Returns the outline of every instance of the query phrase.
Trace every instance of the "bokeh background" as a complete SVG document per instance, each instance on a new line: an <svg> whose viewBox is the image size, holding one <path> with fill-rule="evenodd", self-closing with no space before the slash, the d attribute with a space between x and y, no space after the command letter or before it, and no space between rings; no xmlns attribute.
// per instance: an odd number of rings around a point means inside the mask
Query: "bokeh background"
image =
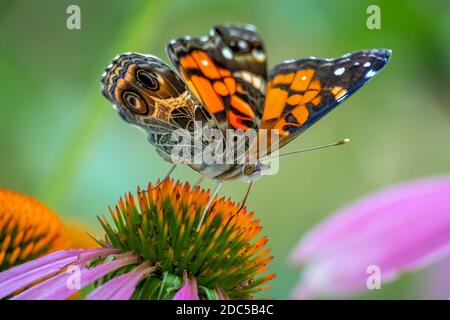
<svg viewBox="0 0 450 320"><path fill-rule="evenodd" d="M270 67L285 59L311 56L332 57L360 49L387 48L394 50L391 62L376 78L339 108L285 148L286 151L331 142L349 136L353 142L345 147L282 158L279 173L256 182L247 205L260 217L275 258L269 268L278 275L269 289L260 297L288 298L300 273L289 265L287 256L302 234L340 207L374 190L401 181L450 171L450 9L448 1L332 1L250 1L238 0L216 1L142 1L64 0L18 1L1 0L0 9L0 185L33 195L48 204L66 219L81 223L92 232L99 232L95 216L102 213L124 193L164 176L170 166L162 160L148 143L144 134L123 122L99 92L99 76L112 57L126 50L155 54L167 60L165 45L170 39L185 35L204 35L212 25L226 22L249 23L257 26L265 41ZM382 290L364 293L356 298L422 298L430 291L430 269L403 275L397 282L383 285ZM372 3L381 7L381 30L369 30L366 26L367 8ZM72 3L81 7L81 30L68 30L66 9ZM227 182L220 194L240 201L247 187L244 183ZM187 167L176 169L175 178L194 182L199 175ZM211 181L204 186L213 187Z"/></svg>

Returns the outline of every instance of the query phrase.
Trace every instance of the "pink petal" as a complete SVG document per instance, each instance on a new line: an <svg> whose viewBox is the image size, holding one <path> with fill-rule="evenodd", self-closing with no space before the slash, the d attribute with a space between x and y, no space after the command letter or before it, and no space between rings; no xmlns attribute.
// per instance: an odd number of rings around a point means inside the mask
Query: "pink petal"
<svg viewBox="0 0 450 320"><path fill-rule="evenodd" d="M450 176L443 176L401 184L371 195L341 210L307 234L300 242L291 257L294 263L306 263L302 281L295 294L299 299L315 293L340 294L356 292L367 288L366 283L369 276L367 268L371 266L379 266L382 283L394 279L399 272L422 267L438 259L450 254Z"/></svg>
<svg viewBox="0 0 450 320"><path fill-rule="evenodd" d="M97 258L105 257L118 251L116 249L104 248L96 248L93 249L61 250L23 264L12 268L0 273L0 298L7 296L20 289L59 271L66 266L75 263L82 263Z"/></svg>
<svg viewBox="0 0 450 320"><path fill-rule="evenodd" d="M200 300L198 294L198 292L197 283L195 279L189 279L185 273L184 278L184 282L183 286L179 289L173 297L172 300Z"/></svg>
<svg viewBox="0 0 450 320"><path fill-rule="evenodd" d="M426 270L425 277L421 280L425 283L422 285L425 289L422 297L426 299L449 299L450 295L450 257L437 263Z"/></svg>
<svg viewBox="0 0 450 320"><path fill-rule="evenodd" d="M113 261L103 263L93 268L89 269L84 265L78 264L80 268L80 288L71 288L68 284L71 274L63 272L24 291L12 298L14 300L60 300L65 299L87 285L88 285L109 273L121 267L138 262L138 257L130 254L124 254L120 255L117 255ZM78 265L75 262L74 265Z"/></svg>
<svg viewBox="0 0 450 320"><path fill-rule="evenodd" d="M156 267L149 267L148 262L144 262L137 268L130 272L114 278L98 288L92 292L87 296L87 300L129 300L134 292L135 289L140 280L149 273L154 271Z"/></svg>

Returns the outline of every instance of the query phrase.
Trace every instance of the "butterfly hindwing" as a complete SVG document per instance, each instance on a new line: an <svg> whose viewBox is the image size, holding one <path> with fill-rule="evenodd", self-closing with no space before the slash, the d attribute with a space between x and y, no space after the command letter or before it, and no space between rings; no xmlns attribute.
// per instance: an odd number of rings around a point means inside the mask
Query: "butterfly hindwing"
<svg viewBox="0 0 450 320"><path fill-rule="evenodd" d="M172 131L179 129L186 129L189 133L194 131L194 121L200 121L205 124L210 123L211 116L205 108L193 97L180 77L173 70L157 57L135 53L128 53L117 56L105 70L101 79L103 95L112 102L119 115L127 122L143 129L148 135L149 142L155 146L160 154L169 161L171 151L175 142L171 140Z"/></svg>
<svg viewBox="0 0 450 320"><path fill-rule="evenodd" d="M169 56L178 69L189 88L213 116L221 129L232 128L245 130L258 127L262 111L266 74L266 58L263 43L253 26L221 25L211 29L209 36L197 38L187 37L171 41L167 48Z"/></svg>
<svg viewBox="0 0 450 320"><path fill-rule="evenodd" d="M336 59L319 59L311 58L285 62L275 67L270 73L267 85L265 102L262 117L261 128L268 129L277 129L280 136L280 147L286 144L332 110L334 108L345 100L375 75L388 61L390 57L390 51L381 49L362 51L346 55Z"/></svg>

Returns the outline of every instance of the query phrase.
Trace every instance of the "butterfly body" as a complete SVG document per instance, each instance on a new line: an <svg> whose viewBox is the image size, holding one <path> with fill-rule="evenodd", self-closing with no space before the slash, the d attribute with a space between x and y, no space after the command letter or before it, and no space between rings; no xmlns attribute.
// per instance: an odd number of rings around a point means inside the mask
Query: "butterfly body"
<svg viewBox="0 0 450 320"><path fill-rule="evenodd" d="M245 157L239 156L230 162L225 161L214 163L200 160L184 162L204 176L220 181L238 179L249 182L253 181L264 175L269 166L261 159L261 142L265 142L264 156L273 152L273 141L277 140L275 149L281 148L308 128L346 99L375 75L389 60L391 51L382 49L361 51L333 59L320 59L314 58L286 61L276 66L267 74L266 57L263 42L253 26L220 25L212 29L208 36L197 38L187 37L171 41L167 47L168 55L178 71L173 70L157 57L135 53L122 54L115 58L105 71L101 79L103 95L112 102L120 116L127 122L139 127L147 133L149 142L156 147L157 152L167 161L174 163L173 152L178 148L179 141L173 139L173 133L182 128L191 139L190 152L194 158L197 151L208 146L208 140L196 131L212 130L220 132L225 137L229 130L240 132L234 142L245 150ZM223 138L223 143L217 146L215 151L223 154L231 150L229 141Z"/></svg>

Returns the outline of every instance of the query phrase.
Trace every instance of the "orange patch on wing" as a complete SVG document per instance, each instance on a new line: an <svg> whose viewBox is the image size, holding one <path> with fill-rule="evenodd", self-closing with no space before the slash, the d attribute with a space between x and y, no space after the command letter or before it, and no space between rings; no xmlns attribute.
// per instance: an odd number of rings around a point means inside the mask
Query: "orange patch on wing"
<svg viewBox="0 0 450 320"><path fill-rule="evenodd" d="M321 85L319 80L317 79L313 79L310 84L308 88L308 90L321 90Z"/></svg>
<svg viewBox="0 0 450 320"><path fill-rule="evenodd" d="M277 122L272 128L273 129L277 129L280 135L286 137L290 134L289 131L285 130L285 126L290 126L299 127L303 125L308 119L309 115L309 111L306 106L307 105L300 105L295 108L289 113L295 118L296 122L291 122L287 120L287 115L278 121Z"/></svg>
<svg viewBox="0 0 450 320"><path fill-rule="evenodd" d="M180 64L182 67L186 69L191 68L198 69L198 66L194 59L189 55L185 56L180 59Z"/></svg>
<svg viewBox="0 0 450 320"><path fill-rule="evenodd" d="M317 97L312 100L311 99L311 103L315 106L318 106L320 104L321 100L321 96L319 94Z"/></svg>
<svg viewBox="0 0 450 320"><path fill-rule="evenodd" d="M290 96L289 96L287 100L287 103L291 105L295 105L299 104L301 100L303 97L302 95L298 94L294 94Z"/></svg>
<svg viewBox="0 0 450 320"><path fill-rule="evenodd" d="M311 90L304 93L302 100L301 98L300 104L305 104L312 101L319 93L320 92L315 90Z"/></svg>
<svg viewBox="0 0 450 320"><path fill-rule="evenodd" d="M332 88L331 91L335 98L337 100L343 96L347 93L347 90L345 88L338 86L336 86Z"/></svg>
<svg viewBox="0 0 450 320"><path fill-rule="evenodd" d="M219 74L223 77L227 77L231 76L231 72L229 70L221 68L217 69L219 70Z"/></svg>
<svg viewBox="0 0 450 320"><path fill-rule="evenodd" d="M289 132L284 129L284 128L287 124L287 123L284 119L280 119L271 129L278 130L275 132L278 132L280 136L284 136L285 137L289 135Z"/></svg>
<svg viewBox="0 0 450 320"><path fill-rule="evenodd" d="M279 74L274 77L272 81L273 85L280 84L288 84L292 83L295 74L293 73L290 73L286 74Z"/></svg>
<svg viewBox="0 0 450 320"><path fill-rule="evenodd" d="M309 116L309 111L307 107L303 104L294 108L291 112L292 115L296 118L298 123L300 123L300 125L303 125L307 120Z"/></svg>
<svg viewBox="0 0 450 320"><path fill-rule="evenodd" d="M223 82L219 81L215 81L213 85L214 89L219 95L224 96L228 96L229 94L229 92L226 85Z"/></svg>
<svg viewBox="0 0 450 320"><path fill-rule="evenodd" d="M200 96L201 99L205 105L209 112L214 113L219 112L224 110L224 106L223 101L219 98L211 84L207 79L195 75L190 78Z"/></svg>
<svg viewBox="0 0 450 320"><path fill-rule="evenodd" d="M238 115L237 115L231 111L229 112L228 113L228 121L231 126L236 129L240 129L244 131L248 130L250 128L241 122L241 121L246 119Z"/></svg>
<svg viewBox="0 0 450 320"><path fill-rule="evenodd" d="M304 69L306 70L301 70L297 71L291 85L291 90L302 91L303 91L307 90L309 86L313 76L315 72L315 70L311 69Z"/></svg>
<svg viewBox="0 0 450 320"><path fill-rule="evenodd" d="M193 53L192 51L192 56L202 73L208 78L212 79L216 79L221 78L221 76L215 64L212 60L205 52L201 51L194 51Z"/></svg>
<svg viewBox="0 0 450 320"><path fill-rule="evenodd" d="M275 118L278 118L281 114L285 106L287 97L288 97L288 92L282 89L278 88L271 88L269 83L266 97L262 119L264 121Z"/></svg>
<svg viewBox="0 0 450 320"><path fill-rule="evenodd" d="M249 105L244 101L242 99L235 95L233 95L230 100L230 104L237 110L242 113L246 115L251 119L252 119L256 116L255 115L253 111Z"/></svg>
<svg viewBox="0 0 450 320"><path fill-rule="evenodd" d="M320 101L320 95L318 100L315 99L317 98L319 94L321 89L321 85L319 80L318 79L315 79L311 80L306 92L305 92L303 96L301 96L301 99L296 99L297 104L301 104L301 105L305 104L314 100L316 102L313 104L317 105Z"/></svg>
<svg viewBox="0 0 450 320"><path fill-rule="evenodd" d="M242 94L246 92L245 91L241 85L239 84L237 84L236 89L237 92Z"/></svg>
<svg viewBox="0 0 450 320"><path fill-rule="evenodd" d="M231 95L235 93L236 91L236 80L234 78L230 77L226 77L224 80L225 85L227 86L228 90Z"/></svg>

